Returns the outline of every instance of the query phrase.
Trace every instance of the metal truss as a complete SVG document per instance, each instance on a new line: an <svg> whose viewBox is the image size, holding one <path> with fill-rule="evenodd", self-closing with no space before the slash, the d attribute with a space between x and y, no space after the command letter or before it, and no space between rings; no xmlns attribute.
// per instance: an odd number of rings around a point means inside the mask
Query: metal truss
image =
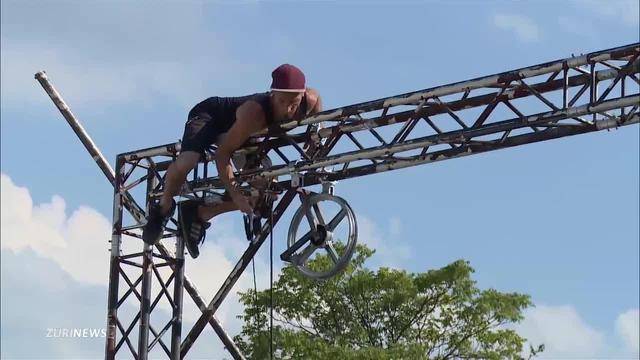
<svg viewBox="0 0 640 360"><path fill-rule="evenodd" d="M244 147L243 151L256 152L263 156L270 156L274 166L256 171L242 171L236 175L246 181L262 178L278 180L279 190L291 189L291 181L306 186L423 164L498 149L632 124L638 121L639 47L638 43L470 80L326 111L298 122L287 123L264 134L265 141ZM178 143L122 154L129 162L145 157L173 156L180 150ZM195 191L222 190L222 184L216 176L196 176L189 186ZM209 162L201 164L202 175L206 174ZM158 170L165 169L169 163L159 161ZM305 126L306 132L289 133Z"/></svg>
<svg viewBox="0 0 640 360"><path fill-rule="evenodd" d="M115 174L104 169L109 166L82 136L89 138L74 126L73 116L66 105L42 75L39 80L114 186L113 229L111 251L106 359L114 359L117 353L128 349L135 358L145 359L149 350L158 344L171 360L185 357L207 324L214 329L234 358L241 359L242 355L221 327L214 314L293 199L310 186L537 142L635 124L639 121L640 93L640 42L624 46L558 60L502 73L325 111L297 122L281 124L254 136L237 154L253 154L258 160L270 157L271 165L240 170L236 175L245 185L246 191L258 191L256 184L267 184L271 190L283 193L274 210L273 224L265 222L258 236L254 238L209 304L205 304L194 286L184 274L184 249L177 231L177 220L173 218L155 249L145 245L142 251L123 253L121 246L123 238L140 238L146 212L138 203L147 204L162 194L165 171L180 152L180 143L175 143L123 153L117 157ZM209 199L224 189L215 171L213 147L205 160L196 167L181 192L181 197ZM202 314L188 334L181 340L182 287L186 290ZM160 329L152 328L149 319L159 297L169 300L173 312L170 320ZM138 299L140 311L127 325L118 315L118 309L132 294ZM160 290L152 303L150 285L155 274ZM134 267L139 275L134 282L122 271L126 267ZM137 349L129 339L134 325L139 325ZM172 328L170 347L161 339ZM169 277L161 277L159 267L169 268ZM170 250L163 241L177 239ZM120 280L124 281L126 291L121 295ZM173 281L173 294L168 290Z"/></svg>

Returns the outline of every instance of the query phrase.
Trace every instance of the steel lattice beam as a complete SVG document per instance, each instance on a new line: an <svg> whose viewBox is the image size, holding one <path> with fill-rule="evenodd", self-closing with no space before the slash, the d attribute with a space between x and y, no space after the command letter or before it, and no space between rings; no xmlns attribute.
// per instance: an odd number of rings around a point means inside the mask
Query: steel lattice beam
<svg viewBox="0 0 640 360"><path fill-rule="evenodd" d="M327 111L293 124L284 124L281 129L275 129L258 145L247 145L242 151L256 151L275 160L271 168L237 173L239 178L247 181L258 178L277 178L281 190L290 188L291 176L300 177L304 185L312 185L324 181L333 181L507 147L637 123L640 52L638 43L626 46L556 61L485 77ZM122 154L129 161L145 157L175 156L181 145L176 143ZM195 176L186 191L222 190L222 185L217 176ZM323 121L331 125L317 130L291 134L287 130L306 125L313 126ZM508 110L511 118L496 120L491 117L499 111L499 105ZM315 150L303 154L292 144L308 144ZM165 170L170 161L160 161L156 164L159 171ZM598 85L607 84L606 90L596 97ZM209 163L203 163L201 175L207 171ZM524 106L515 102L529 100ZM538 111L532 111L531 105L537 105ZM152 194L159 197L162 188ZM479 114L468 113L475 108ZM296 157L283 155L287 151ZM396 127L382 134L389 127Z"/></svg>

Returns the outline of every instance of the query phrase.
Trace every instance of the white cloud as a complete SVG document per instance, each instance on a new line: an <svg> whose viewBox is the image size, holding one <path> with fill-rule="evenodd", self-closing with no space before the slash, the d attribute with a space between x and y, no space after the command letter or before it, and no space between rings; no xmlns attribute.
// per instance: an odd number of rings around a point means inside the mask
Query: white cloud
<svg viewBox="0 0 640 360"><path fill-rule="evenodd" d="M501 29L514 32L519 39L523 41L530 42L538 40L540 37L540 31L538 26L529 18L521 15L513 14L494 14L493 21L494 25Z"/></svg>
<svg viewBox="0 0 640 360"><path fill-rule="evenodd" d="M102 285L106 287L108 279L109 254L107 250L111 231L110 221L94 209L82 206L67 217L65 200L55 194L50 202L39 204L34 204L28 189L16 185L9 176L3 173L1 177L1 228L0 241L2 250L8 250L18 254L30 249L41 257L53 261L76 281L81 283ZM192 280L207 305L232 270L241 253L245 250L248 244L244 238L236 234L232 224L224 219L216 218L204 244L199 258L195 260L186 255L185 273ZM216 312L216 316L231 335L240 331L243 322L235 317L243 311L236 292L254 288L250 265L222 304L221 308ZM259 289L268 286L268 264L261 256L255 258L257 273L257 281ZM184 322L193 321L199 317L201 313L187 293L184 293ZM123 254L141 251L141 243L139 239L124 237L122 243ZM160 289L154 276L152 284L152 294L157 294ZM170 312L170 305L163 299L158 306ZM277 279L280 273L280 264L276 262L273 275ZM167 268L159 268L164 279L168 278ZM138 306L137 300L132 296L129 305ZM120 281L120 286L126 290L126 283ZM164 244L171 245L171 239L166 239ZM199 341L206 341L205 336Z"/></svg>
<svg viewBox="0 0 640 360"><path fill-rule="evenodd" d="M1 359L9 359L98 358L104 355L104 338L47 338L47 328L56 328L103 329L106 322L106 287L85 284L75 281L53 261L39 256L29 249L16 252L4 248L1 252L2 278L1 284L2 300L2 319L0 323L2 338ZM24 346L24 339L29 339L29 346Z"/></svg>
<svg viewBox="0 0 640 360"><path fill-rule="evenodd" d="M615 329L618 337L613 336L591 326L581 317L573 306L569 305L560 306L536 305L536 307L524 310L525 320L513 327L519 334L527 339L524 356L528 356L529 345L536 347L540 344L545 344L545 350L538 358L545 359L622 358L636 358L640 355L639 345L640 315L638 309L632 309L620 314L615 321Z"/></svg>
<svg viewBox="0 0 640 360"><path fill-rule="evenodd" d="M362 214L357 214L358 234L358 241L363 243L377 251L372 259L382 266L393 268L404 268L403 262L409 260L411 256L411 252L408 243L402 241L400 237L402 230L401 220L395 217L390 219L386 225L389 229L385 231L384 227L376 223L366 216Z"/></svg>
<svg viewBox="0 0 640 360"><path fill-rule="evenodd" d="M536 305L537 307L525 310L525 319L516 326L516 331L524 337L528 339L528 343L535 347L543 342L545 350L540 358L596 358L604 345L604 335L587 324L572 306L558 306Z"/></svg>
<svg viewBox="0 0 640 360"><path fill-rule="evenodd" d="M5 174L1 174L1 248L18 252L29 248L42 257L51 259L76 280L84 283L105 285L107 281L108 255L107 250L111 227L110 221L90 207L80 207L67 218L65 201L58 195L53 196L51 202L34 205L28 189L18 186Z"/></svg>
<svg viewBox="0 0 640 360"><path fill-rule="evenodd" d="M640 355L640 313L639 309L631 309L619 315L616 321L616 330L623 340L630 352L633 352L636 357Z"/></svg>

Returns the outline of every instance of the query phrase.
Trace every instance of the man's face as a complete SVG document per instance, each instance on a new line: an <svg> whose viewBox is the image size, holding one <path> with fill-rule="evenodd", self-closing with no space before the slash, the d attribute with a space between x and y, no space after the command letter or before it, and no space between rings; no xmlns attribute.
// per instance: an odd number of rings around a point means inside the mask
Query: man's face
<svg viewBox="0 0 640 360"><path fill-rule="evenodd" d="M276 91L272 91L273 109L273 116L276 121L284 121L291 120L299 107L303 97L304 93L301 92L297 93L286 92Z"/></svg>

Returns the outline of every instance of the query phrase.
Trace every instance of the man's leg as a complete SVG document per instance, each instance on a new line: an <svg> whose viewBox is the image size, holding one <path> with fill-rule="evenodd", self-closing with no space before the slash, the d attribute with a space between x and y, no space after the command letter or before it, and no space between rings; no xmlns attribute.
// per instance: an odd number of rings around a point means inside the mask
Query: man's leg
<svg viewBox="0 0 640 360"><path fill-rule="evenodd" d="M209 139L216 137L216 128L213 120L208 114L198 114L194 116L190 116L186 123L181 145L181 152L178 157L169 167L165 175L165 183L163 189L163 194L159 202L151 204L147 218L147 222L143 229L143 240L149 244L155 244L162 235L165 226L175 207L174 196L178 195L187 175L197 164L202 154L210 142Z"/></svg>
<svg viewBox="0 0 640 360"><path fill-rule="evenodd" d="M237 210L237 205L232 201L226 201L213 205L201 205L199 201L193 200L184 201L179 204L180 226L185 243L185 247L193 258L199 257L199 246L204 240L206 231L211 225L208 221L214 217L222 213Z"/></svg>
<svg viewBox="0 0 640 360"><path fill-rule="evenodd" d="M203 221L207 221L220 214L232 211L238 210L237 205L233 201L229 200L230 201L224 201L220 203L212 205L200 205L197 212L199 220ZM241 170L244 166L246 162L244 155L240 155L236 153L233 153L231 159L231 160L236 170ZM219 145L229 133L225 133L218 134L216 138L216 143ZM170 201L168 206L171 206Z"/></svg>
<svg viewBox="0 0 640 360"><path fill-rule="evenodd" d="M199 218L204 221L207 221L220 214L232 211L238 210L237 205L232 201L225 201L214 205L206 206L203 205L199 206L198 213Z"/></svg>
<svg viewBox="0 0 640 360"><path fill-rule="evenodd" d="M200 154L193 151L186 151L181 153L175 161L168 167L165 179L165 185L163 189L163 194L159 203L151 203L147 217L147 222L143 229L143 241L151 245L155 244L162 235L165 226L174 209L175 205L173 197L179 193L180 189L186 178L186 176L197 164L199 160Z"/></svg>
<svg viewBox="0 0 640 360"><path fill-rule="evenodd" d="M186 151L180 153L176 160L171 164L167 170L163 192L163 194L160 200L160 204L163 214L167 214L172 205L173 197L177 195L185 181L188 174L198 163L200 157L199 153L192 151Z"/></svg>
<svg viewBox="0 0 640 360"><path fill-rule="evenodd" d="M160 205L163 213L166 214L171 209L173 202L173 197L177 195L185 181L187 175L198 163L202 155L213 139L217 137L217 130L214 121L208 114L198 114L190 116L186 123L181 143L181 152L175 161L171 164L166 173L163 196L160 201Z"/></svg>
<svg viewBox="0 0 640 360"><path fill-rule="evenodd" d="M180 211L181 217L180 219L183 236L186 239L185 246L192 257L196 259L199 255L199 245L204 239L206 231L210 225L209 220L218 215L228 212L238 210L237 205L232 201L225 201L212 205L208 205L200 204L195 201L185 201L180 204ZM246 163L244 155L234 153L231 159L236 170L242 170ZM221 133L214 137L219 145L227 133ZM171 197L165 200L167 209L171 207ZM258 199L250 198L249 201L254 207Z"/></svg>
<svg viewBox="0 0 640 360"><path fill-rule="evenodd" d="M212 205L202 205L193 200L180 202L180 215L181 227L185 240L185 246L191 256L196 259L199 255L199 246L204 240L206 231L210 226L209 220L218 215L227 212L238 210L237 205L232 201L224 201L220 203ZM252 198L249 202L253 203Z"/></svg>
<svg viewBox="0 0 640 360"><path fill-rule="evenodd" d="M198 216L200 221L207 221L220 214L232 211L238 210L237 205L232 201L225 201L212 205L200 205L198 208ZM246 154L233 153L231 160L236 170L243 170L247 162ZM221 133L216 140L217 144L220 144L227 135L227 133ZM253 208L258 202L258 198L249 197L249 201ZM263 161L262 166L268 167L271 166L271 161L267 158L266 162ZM259 183L251 185L255 186L263 186L266 184Z"/></svg>

